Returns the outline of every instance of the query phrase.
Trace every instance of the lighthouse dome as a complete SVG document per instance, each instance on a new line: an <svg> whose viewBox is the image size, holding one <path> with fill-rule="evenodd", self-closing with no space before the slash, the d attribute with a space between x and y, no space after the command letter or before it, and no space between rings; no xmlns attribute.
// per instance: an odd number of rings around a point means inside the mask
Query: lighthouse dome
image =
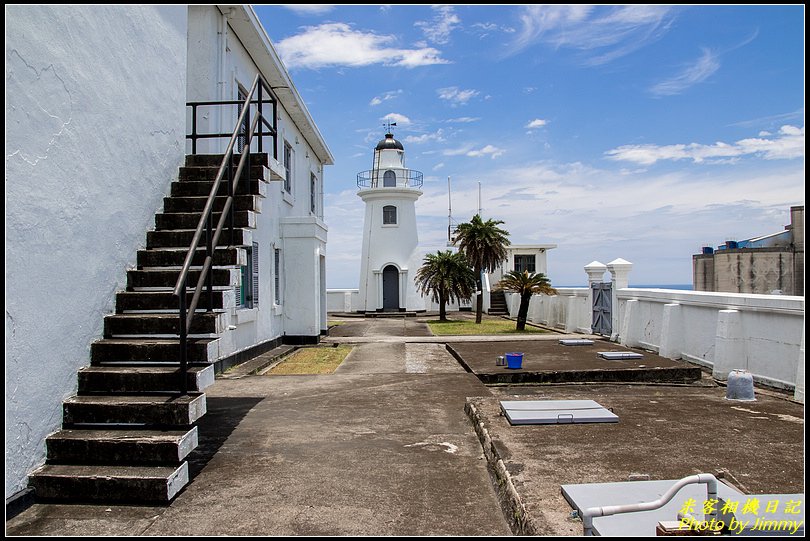
<svg viewBox="0 0 810 541"><path fill-rule="evenodd" d="M392 149L397 150L405 150L402 144L394 138L393 134L389 133L385 133L385 138L378 143L375 149L376 151Z"/></svg>

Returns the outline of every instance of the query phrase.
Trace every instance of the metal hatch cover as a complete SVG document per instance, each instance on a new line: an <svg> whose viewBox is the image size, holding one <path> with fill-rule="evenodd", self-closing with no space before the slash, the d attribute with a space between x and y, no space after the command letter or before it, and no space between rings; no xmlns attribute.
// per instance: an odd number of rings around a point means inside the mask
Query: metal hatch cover
<svg viewBox="0 0 810 541"><path fill-rule="evenodd" d="M524 401L500 401L502 411L512 425L550 424L614 423L619 421L619 417L593 400L526 400Z"/></svg>
<svg viewBox="0 0 810 541"><path fill-rule="evenodd" d="M593 345L594 341L589 339L560 339L559 341L560 345L571 346Z"/></svg>
<svg viewBox="0 0 810 541"><path fill-rule="evenodd" d="M640 359L644 357L641 353L629 352L604 351L606 352L598 352L598 356L606 360L619 360L636 359Z"/></svg>

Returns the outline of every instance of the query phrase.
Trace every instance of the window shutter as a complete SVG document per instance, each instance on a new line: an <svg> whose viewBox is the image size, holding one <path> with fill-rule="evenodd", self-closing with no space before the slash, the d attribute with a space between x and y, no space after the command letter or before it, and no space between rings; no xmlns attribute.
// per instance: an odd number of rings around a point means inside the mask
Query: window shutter
<svg viewBox="0 0 810 541"><path fill-rule="evenodd" d="M253 301L252 303L253 307L258 306L259 302L259 246L257 242L253 242L252 247L252 282L251 280Z"/></svg>

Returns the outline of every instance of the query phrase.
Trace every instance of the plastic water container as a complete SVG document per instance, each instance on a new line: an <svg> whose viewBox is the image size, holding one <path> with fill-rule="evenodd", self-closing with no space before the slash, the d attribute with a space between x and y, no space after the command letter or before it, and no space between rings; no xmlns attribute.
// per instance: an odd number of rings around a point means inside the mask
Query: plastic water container
<svg viewBox="0 0 810 541"><path fill-rule="evenodd" d="M506 361L508 369L522 369L523 353L521 352L510 352L505 354Z"/></svg>
<svg viewBox="0 0 810 541"><path fill-rule="evenodd" d="M732 400L749 401L755 401L753 378L751 373L745 370L736 369L731 371L728 377L726 399Z"/></svg>

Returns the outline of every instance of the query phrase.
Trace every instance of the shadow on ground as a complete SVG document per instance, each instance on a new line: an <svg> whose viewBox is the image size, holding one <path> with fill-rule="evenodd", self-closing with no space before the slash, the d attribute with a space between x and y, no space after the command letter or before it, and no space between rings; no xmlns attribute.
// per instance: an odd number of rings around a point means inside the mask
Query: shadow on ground
<svg viewBox="0 0 810 541"><path fill-rule="evenodd" d="M261 401L264 397L215 397L207 396L207 413L200 421L198 425L199 441L198 447L186 458L189 464L189 476L192 481L206 466L246 415Z"/></svg>

